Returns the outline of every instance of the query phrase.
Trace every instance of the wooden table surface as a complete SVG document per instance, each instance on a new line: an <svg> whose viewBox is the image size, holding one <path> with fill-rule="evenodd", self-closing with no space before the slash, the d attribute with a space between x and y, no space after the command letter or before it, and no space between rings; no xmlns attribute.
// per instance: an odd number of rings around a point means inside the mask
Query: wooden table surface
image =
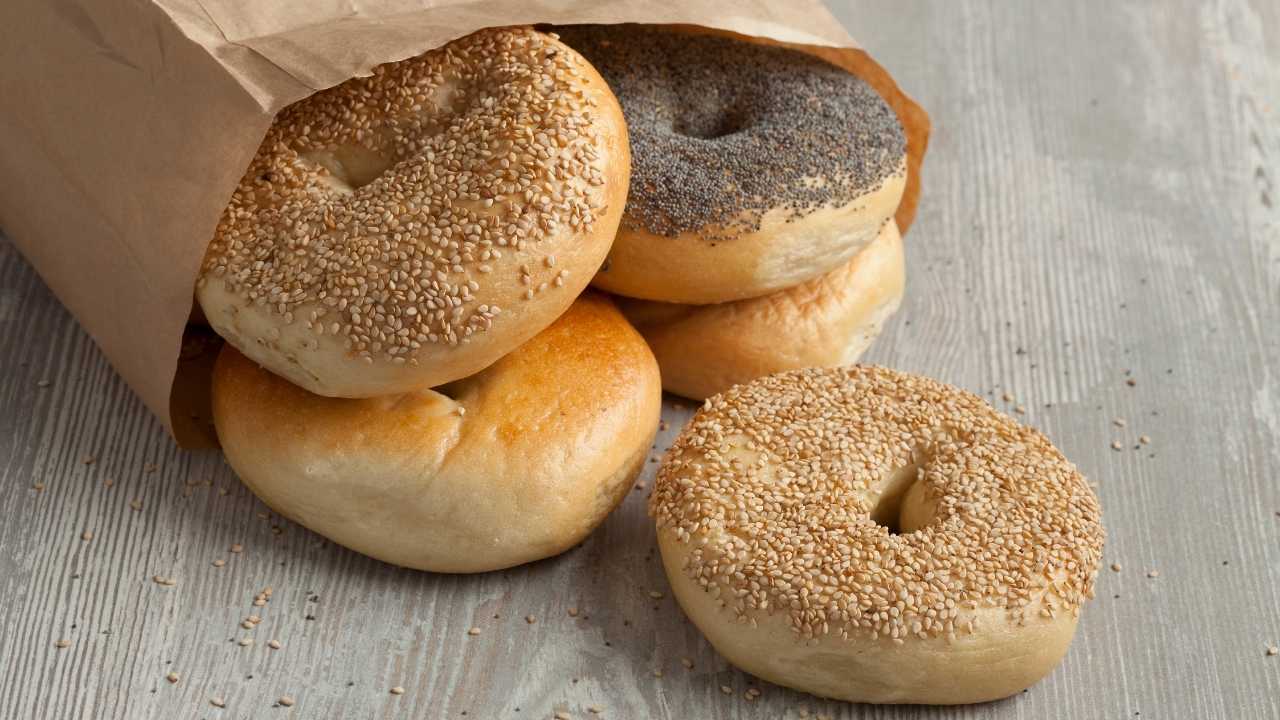
<svg viewBox="0 0 1280 720"><path fill-rule="evenodd" d="M215 452L180 452L7 240L0 244L0 718L548 718L559 710L584 719L596 705L606 718L1135 718L1280 718L1280 657L1265 652L1280 641L1280 5L1272 0L1165 3L1094 1L1068 3L857 3L834 8L849 28L932 114L935 129L919 221L908 237L909 298L867 360L932 375L973 390L1044 430L1098 486L1109 532L1104 568L1067 659L1043 682L1007 701L956 709L859 706L821 700L755 680L725 664L685 619L668 592L640 489L582 546L561 557L504 572L460 578L410 571L371 561L271 514L241 485ZM689 411L669 397L664 449ZM251 603L267 586L274 590L264 608ZM239 626L250 613L263 618L252 631ZM292 708L274 706L283 694L297 700ZM742 694L752 686L764 693L751 703Z"/></svg>

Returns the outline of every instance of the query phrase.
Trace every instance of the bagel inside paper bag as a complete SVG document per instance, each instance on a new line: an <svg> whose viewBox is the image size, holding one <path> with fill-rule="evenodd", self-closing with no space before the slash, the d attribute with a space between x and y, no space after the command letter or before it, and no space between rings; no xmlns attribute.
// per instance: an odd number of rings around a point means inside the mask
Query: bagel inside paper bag
<svg viewBox="0 0 1280 720"><path fill-rule="evenodd" d="M689 24L792 46L850 70L871 84L898 113L908 138L908 185L895 219L905 233L914 215L920 188L920 167L929 134L929 118L816 0L781 3L747 0L729 6L714 0L655 3L644 1L524 0L279 0L248 4L237 0L8 0L0 5L0 27L8 29L0 50L0 226L95 340L121 375L185 447L209 446L216 442L207 413L207 378L219 340L197 322L189 325L195 276L218 219L277 111L311 93L369 73L376 65L411 57L484 27L529 24L614 23Z"/></svg>

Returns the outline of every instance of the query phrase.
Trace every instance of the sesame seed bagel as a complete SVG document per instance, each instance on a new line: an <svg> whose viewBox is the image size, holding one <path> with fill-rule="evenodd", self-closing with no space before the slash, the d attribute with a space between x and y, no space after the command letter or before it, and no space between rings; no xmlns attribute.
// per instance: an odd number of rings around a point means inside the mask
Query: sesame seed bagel
<svg viewBox="0 0 1280 720"><path fill-rule="evenodd" d="M680 605L722 655L743 669L767 680L828 697L859 702L955 704L992 700L1016 693L1045 676L1067 652L1084 599L1091 597L1104 539L1099 502L1084 478L1042 434L995 411L976 396L936 381L879 367L798 370L762 378L709 399L674 443L660 468L650 506L667 575Z"/></svg>
<svg viewBox="0 0 1280 720"><path fill-rule="evenodd" d="M898 207L906 182L906 141L901 124L890 106L861 78L804 52L729 37L669 29L614 25L564 28L562 37L596 66L617 94L627 120L633 165L630 189L620 230L604 267L593 281L596 287L625 296L672 303L709 304L760 296L801 283L840 267L873 240Z"/></svg>
<svg viewBox="0 0 1280 720"><path fill-rule="evenodd" d="M328 398L310 393L263 369L228 344L215 366L212 395L214 419L226 459L248 487L272 508L336 542L383 561L424 570L458 573L494 570L559 554L584 539L626 495L648 452L659 419L661 392L657 366L645 343L607 299L587 293L548 328L482 372L442 388L369 399Z"/></svg>
<svg viewBox="0 0 1280 720"><path fill-rule="evenodd" d="M625 204L630 165L624 118L613 94L591 65L553 36L524 28L482 30L415 58L378 67L371 77L355 79L289 106L278 116L228 205L207 252L196 295L212 327L245 355L313 393L337 397L371 397L442 384L478 372L546 327L570 306L606 257Z"/></svg>
<svg viewBox="0 0 1280 720"><path fill-rule="evenodd" d="M661 368L664 390L700 400L756 378L786 370L853 364L877 337L885 320L897 310L904 291L904 257L901 237L893 220L888 220L877 238L845 265L805 283L761 297L711 305L680 305L619 298L619 306L648 342Z"/></svg>

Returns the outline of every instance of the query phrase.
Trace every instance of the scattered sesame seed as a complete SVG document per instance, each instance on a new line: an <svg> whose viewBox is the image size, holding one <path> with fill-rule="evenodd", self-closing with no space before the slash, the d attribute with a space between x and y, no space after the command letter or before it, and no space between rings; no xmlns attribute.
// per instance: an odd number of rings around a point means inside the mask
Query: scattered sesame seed
<svg viewBox="0 0 1280 720"><path fill-rule="evenodd" d="M683 657L681 661L682 665L687 669L691 669L695 666L693 660L687 657Z"/></svg>
<svg viewBox="0 0 1280 720"><path fill-rule="evenodd" d="M286 695L282 695L277 702L281 705L287 707L293 706L296 701L292 696Z"/></svg>
<svg viewBox="0 0 1280 720"><path fill-rule="evenodd" d="M1022 405L1018 405L1014 407L1014 412L1018 414L1026 414L1026 408Z"/></svg>
<svg viewBox="0 0 1280 720"><path fill-rule="evenodd" d="M1148 572L1147 575L1150 578L1155 578L1159 576L1159 571L1154 569Z"/></svg>
<svg viewBox="0 0 1280 720"><path fill-rule="evenodd" d="M720 685L720 689L723 694L728 695L733 695L733 690L730 686L726 685Z"/></svg>
<svg viewBox="0 0 1280 720"><path fill-rule="evenodd" d="M653 675L657 678L661 678L665 675L661 669L654 669L653 671Z"/></svg>
<svg viewBox="0 0 1280 720"><path fill-rule="evenodd" d="M213 707L220 708L226 708L226 703L224 699L220 697L215 697L210 699L210 703Z"/></svg>
<svg viewBox="0 0 1280 720"><path fill-rule="evenodd" d="M230 553L243 553L243 546L238 543L231 545L229 549Z"/></svg>
<svg viewBox="0 0 1280 720"><path fill-rule="evenodd" d="M1110 565L1110 569L1115 572L1120 572L1122 568L1121 563L1113 563Z"/></svg>
<svg viewBox="0 0 1280 720"><path fill-rule="evenodd" d="M152 579L155 584L168 587L175 586L177 582L175 578L158 575L154 575Z"/></svg>
<svg viewBox="0 0 1280 720"><path fill-rule="evenodd" d="M34 482L32 488L37 492L43 492L46 487L45 483L41 482Z"/></svg>
<svg viewBox="0 0 1280 720"><path fill-rule="evenodd" d="M557 711L554 715L555 720L571 720L571 716L567 712L561 711Z"/></svg>
<svg viewBox="0 0 1280 720"><path fill-rule="evenodd" d="M55 648L64 649L70 647L71 641L67 639L57 639L54 644Z"/></svg>
<svg viewBox="0 0 1280 720"><path fill-rule="evenodd" d="M250 637L244 637L239 640L238 643L241 647L248 647L254 643L254 639Z"/></svg>
<svg viewBox="0 0 1280 720"><path fill-rule="evenodd" d="M405 690L402 686L394 686L389 689L390 694L395 695L400 695L404 694Z"/></svg>
<svg viewBox="0 0 1280 720"><path fill-rule="evenodd" d="M1114 450L1119 451L1123 449L1123 445L1120 441L1116 440L1111 443L1110 447Z"/></svg>
<svg viewBox="0 0 1280 720"><path fill-rule="evenodd" d="M175 672L170 672L166 675L166 679L169 683L174 684L178 682L180 678L179 674Z"/></svg>
<svg viewBox="0 0 1280 720"><path fill-rule="evenodd" d="M226 561L223 559L216 559L212 561L212 566L220 568L226 566Z"/></svg>
<svg viewBox="0 0 1280 720"><path fill-rule="evenodd" d="M603 707L596 705L592 705L587 708L590 713L598 715L603 713L604 711Z"/></svg>
<svg viewBox="0 0 1280 720"><path fill-rule="evenodd" d="M1151 438L1144 434L1139 437L1139 443L1145 445L1151 443Z"/></svg>
<svg viewBox="0 0 1280 720"><path fill-rule="evenodd" d="M567 609L567 614L572 617L577 617L579 613L579 609L576 607L571 607Z"/></svg>
<svg viewBox="0 0 1280 720"><path fill-rule="evenodd" d="M43 388L47 388L51 385L51 381L46 379L42 379L36 382L37 387Z"/></svg>
<svg viewBox="0 0 1280 720"><path fill-rule="evenodd" d="M650 591L648 596L654 599L661 599L665 597L663 593L659 591Z"/></svg>
<svg viewBox="0 0 1280 720"><path fill-rule="evenodd" d="M533 615L527 615L525 618L526 623L531 624L536 623L536 617Z"/></svg>
<svg viewBox="0 0 1280 720"><path fill-rule="evenodd" d="M1122 428L1127 426L1127 422L1124 418L1116 417L1112 421L1115 426Z"/></svg>
<svg viewBox="0 0 1280 720"><path fill-rule="evenodd" d="M1014 396L1007 392L1006 392L1001 395L1003 402L1013 402Z"/></svg>
<svg viewBox="0 0 1280 720"><path fill-rule="evenodd" d="M114 478L104 478L103 483L106 488L110 488L114 486L115 482Z"/></svg>
<svg viewBox="0 0 1280 720"><path fill-rule="evenodd" d="M88 541L92 540L94 536L93 532L89 530L84 530L81 535L81 539L84 541Z"/></svg>
<svg viewBox="0 0 1280 720"><path fill-rule="evenodd" d="M472 627L467 631L467 635L476 636L481 634L481 629L478 627Z"/></svg>
<svg viewBox="0 0 1280 720"><path fill-rule="evenodd" d="M1129 378L1125 381L1127 385L1131 387L1136 386L1136 379L1132 378Z"/></svg>
<svg viewBox="0 0 1280 720"><path fill-rule="evenodd" d="M1266 650L1266 656L1275 656L1280 654L1280 647L1274 646L1269 646Z"/></svg>
<svg viewBox="0 0 1280 720"><path fill-rule="evenodd" d="M86 465L93 465L96 461L96 457L92 455L87 455L82 458L82 464Z"/></svg>
<svg viewBox="0 0 1280 720"><path fill-rule="evenodd" d="M128 505L135 511L141 511L143 507L142 501L139 499L133 499Z"/></svg>
<svg viewBox="0 0 1280 720"><path fill-rule="evenodd" d="M280 641L275 639L271 639L267 644L269 648L277 650L281 649L282 645Z"/></svg>

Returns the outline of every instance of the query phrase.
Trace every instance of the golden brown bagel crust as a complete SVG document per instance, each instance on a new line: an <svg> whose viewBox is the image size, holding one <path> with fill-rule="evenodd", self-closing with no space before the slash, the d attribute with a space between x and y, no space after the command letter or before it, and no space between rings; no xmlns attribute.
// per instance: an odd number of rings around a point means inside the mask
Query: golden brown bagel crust
<svg viewBox="0 0 1280 720"><path fill-rule="evenodd" d="M727 241L709 242L698 232L684 232L673 237L657 236L639 227L621 228L603 267L591 282L593 286L619 295L668 303L691 304L721 303L766 295L820 276L844 264L873 241L886 221L892 218L906 184L905 156L901 172L886 179L882 185L846 206L817 210L797 220L788 220L786 211L774 211L762 218L760 230L739 235Z"/></svg>
<svg viewBox="0 0 1280 720"><path fill-rule="evenodd" d="M1001 414L974 395L929 379L878 367L855 367L785 372L741 385L708 400L675 442L661 465L650 505L665 566L678 601L719 652L742 669L770 681L828 697L860 702L953 704L993 700L1018 692L1046 675L1067 651L1083 601L1091 595L1104 540L1099 502L1085 479L1042 434Z"/></svg>
<svg viewBox="0 0 1280 720"><path fill-rule="evenodd" d="M243 353L311 392L334 397L372 397L439 385L478 372L537 333L566 310L600 266L615 235L625 202L630 168L625 122L613 93L590 64L552 36L523 28L483 30L418 57L377 68L373 77L355 79L286 108L276 120L228 206L207 253L196 295L213 328Z"/></svg>
<svg viewBox="0 0 1280 720"><path fill-rule="evenodd" d="M680 305L619 298L619 307L646 339L659 362L665 391L700 400L761 376L806 367L829 367L854 363L878 335L884 322L898 307L904 292L905 273L902 239L893 220L887 221L878 238L842 267L800 285L757 298L712 305Z"/></svg>
<svg viewBox="0 0 1280 720"><path fill-rule="evenodd" d="M216 363L213 390L214 415L225 456L247 486L276 511L341 544L386 562L438 572L482 572L560 554L587 536L624 497L647 454L659 418L661 395L658 368L645 343L608 300L588 293L546 330L480 373L444 388L371 399L334 399L311 394L262 369L228 345Z"/></svg>

